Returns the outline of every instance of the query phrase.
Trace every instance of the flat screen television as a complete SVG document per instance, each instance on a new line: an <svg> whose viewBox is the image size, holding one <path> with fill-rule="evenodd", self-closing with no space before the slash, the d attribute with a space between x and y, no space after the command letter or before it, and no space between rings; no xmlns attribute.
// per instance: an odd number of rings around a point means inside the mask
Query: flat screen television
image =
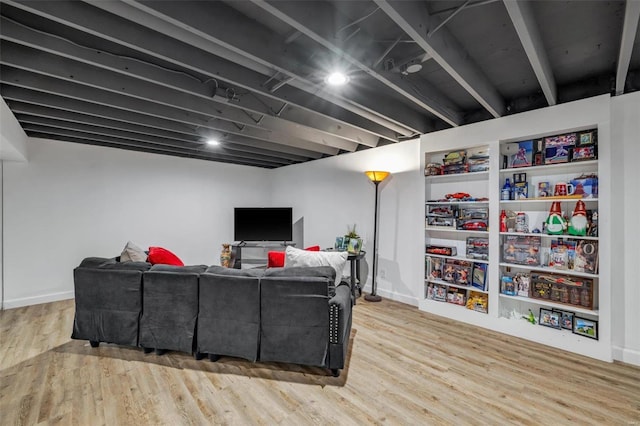
<svg viewBox="0 0 640 426"><path fill-rule="evenodd" d="M234 241L292 241L292 207L239 207L234 209Z"/></svg>

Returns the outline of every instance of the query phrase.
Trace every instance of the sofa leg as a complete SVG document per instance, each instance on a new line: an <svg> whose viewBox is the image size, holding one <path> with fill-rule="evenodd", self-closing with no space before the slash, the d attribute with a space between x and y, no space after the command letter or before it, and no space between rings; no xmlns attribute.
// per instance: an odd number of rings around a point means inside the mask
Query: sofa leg
<svg viewBox="0 0 640 426"><path fill-rule="evenodd" d="M334 377L339 377L341 372L340 369L330 369L331 375Z"/></svg>
<svg viewBox="0 0 640 426"><path fill-rule="evenodd" d="M195 360L202 360L205 356L205 354L200 352L195 351L194 356Z"/></svg>
<svg viewBox="0 0 640 426"><path fill-rule="evenodd" d="M168 350L162 349L157 349L156 347L155 352L155 354L159 356L164 355L167 351Z"/></svg>
<svg viewBox="0 0 640 426"><path fill-rule="evenodd" d="M143 351L145 354L149 354L149 353L153 352L154 349L153 348L143 347Z"/></svg>
<svg viewBox="0 0 640 426"><path fill-rule="evenodd" d="M211 362L215 362L219 360L221 356L213 354L209 354L208 357Z"/></svg>
<svg viewBox="0 0 640 426"><path fill-rule="evenodd" d="M100 342L99 341L95 341L91 340L89 342L91 347L94 348L99 347Z"/></svg>

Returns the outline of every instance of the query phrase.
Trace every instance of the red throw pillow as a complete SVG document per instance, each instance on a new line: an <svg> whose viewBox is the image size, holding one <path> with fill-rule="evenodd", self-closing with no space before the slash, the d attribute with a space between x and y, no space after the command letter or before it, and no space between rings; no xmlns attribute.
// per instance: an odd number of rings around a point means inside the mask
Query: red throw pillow
<svg viewBox="0 0 640 426"><path fill-rule="evenodd" d="M267 268L280 267L284 267L285 261L285 252L281 251L269 251L268 254L268 263Z"/></svg>
<svg viewBox="0 0 640 426"><path fill-rule="evenodd" d="M267 268L280 267L285 267L285 251L269 251L268 254L268 263ZM320 245L315 246L311 246L304 249L307 251L320 251Z"/></svg>
<svg viewBox="0 0 640 426"><path fill-rule="evenodd" d="M148 260L151 264L164 264L178 266L184 266L184 264L175 254L168 250L164 248L160 247L149 247L149 251Z"/></svg>

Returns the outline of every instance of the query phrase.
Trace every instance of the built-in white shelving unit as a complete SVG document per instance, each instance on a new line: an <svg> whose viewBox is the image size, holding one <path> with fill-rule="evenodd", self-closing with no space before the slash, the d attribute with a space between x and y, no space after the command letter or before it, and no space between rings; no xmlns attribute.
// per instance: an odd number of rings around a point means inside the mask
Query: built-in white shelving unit
<svg viewBox="0 0 640 426"><path fill-rule="evenodd" d="M609 142L604 114L601 120L593 113L589 122L587 117L571 116L565 126L558 120L548 120L552 125L547 128L542 121L533 125L524 125L521 134L511 128L509 137L486 140L486 134L453 130L438 141L426 135L422 138L421 151L423 170L430 163L441 163L448 152L465 149L469 154L479 150L489 153L489 171L424 177L425 189L425 246L456 247L455 256L428 253L425 248L424 291L418 305L421 310L470 324L490 329L580 354L608 361L612 361L611 321L610 242L607 235L610 228L611 196L607 189L610 172ZM505 144L574 132L593 130L598 130L598 159L554 164L542 164L525 167L507 167L503 160ZM541 278L560 277L571 282L590 282L592 290L591 299L568 299L563 292L559 297L556 290L546 299L523 294L506 294L501 291L502 276L524 273ZM553 202L559 202L563 215L570 219L578 200L584 201L587 211L598 213L598 235L550 235L545 232L544 224ZM598 247L597 269L592 272L557 268L549 265L552 243L556 248L558 241L590 244ZM456 223L449 226L429 225L428 213L437 206L464 208L487 208L489 213L487 231L457 229ZM486 289L476 289L448 280L443 276L431 276L431 263L448 261L468 261L486 268ZM555 328L532 324L523 318L531 311L538 321L540 310L571 312L576 317L597 322L598 340L576 333L571 329ZM567 183L584 175L596 175L599 182L598 194L575 195L538 197L537 190L540 182L548 182L551 189L555 183ZM487 296L488 313L481 313L457 304L433 298L430 294L432 284L464 292L468 297L472 291ZM512 241L514 237L526 237L538 240L540 248L539 262L530 265L507 261L503 257L506 241ZM501 200L501 189L506 178L524 172L529 186L528 198ZM501 210L524 213L528 220L526 232L515 232L515 229L500 231L500 214ZM468 259L465 254L468 237L486 238L488 243L488 259ZM475 200L450 200L445 195L466 192ZM605 126L605 131L600 132L600 126Z"/></svg>

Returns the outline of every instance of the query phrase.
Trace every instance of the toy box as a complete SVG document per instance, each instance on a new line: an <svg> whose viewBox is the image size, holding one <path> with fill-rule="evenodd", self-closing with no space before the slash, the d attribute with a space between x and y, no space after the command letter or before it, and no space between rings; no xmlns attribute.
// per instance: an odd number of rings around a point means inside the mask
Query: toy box
<svg viewBox="0 0 640 426"><path fill-rule="evenodd" d="M447 302L455 304L464 306L466 302L466 292L465 290L453 287L449 287L447 294Z"/></svg>
<svg viewBox="0 0 640 426"><path fill-rule="evenodd" d="M503 247L503 261L509 263L520 264L532 266L540 266L540 249L541 241L540 237L532 236L506 235Z"/></svg>
<svg viewBox="0 0 640 426"><path fill-rule="evenodd" d="M471 291L467 300L466 307L468 309L484 313L488 313L488 295L483 293L479 293L474 291Z"/></svg>
<svg viewBox="0 0 640 426"><path fill-rule="evenodd" d="M593 309L593 280L585 278L572 276L567 276L550 273L536 273L531 275L531 298L548 300L553 302Z"/></svg>
<svg viewBox="0 0 640 426"><path fill-rule="evenodd" d="M593 160L597 158L597 150L595 144L590 146L586 146L574 147L571 152L571 161Z"/></svg>
<svg viewBox="0 0 640 426"><path fill-rule="evenodd" d="M576 145L580 146L589 145L593 145L597 144L597 130L595 129L591 129L591 130L580 132L579 133L576 143Z"/></svg>
<svg viewBox="0 0 640 426"><path fill-rule="evenodd" d="M577 272L591 273L594 274L598 272L598 242L590 240L580 240L575 247L575 256L573 264L573 270Z"/></svg>
<svg viewBox="0 0 640 426"><path fill-rule="evenodd" d="M577 135L576 133L569 133L569 134L546 137L544 140L544 145L545 153L544 151L545 164L565 163L569 161L570 155L570 151L576 143Z"/></svg>
<svg viewBox="0 0 640 426"><path fill-rule="evenodd" d="M472 274L472 264L471 262L452 259L446 259L442 271L442 280L447 282L454 283L459 285L468 286L471 284Z"/></svg>
<svg viewBox="0 0 640 426"><path fill-rule="evenodd" d="M442 284L434 284L433 293L433 300L440 301L446 301L447 297L447 286Z"/></svg>
<svg viewBox="0 0 640 426"><path fill-rule="evenodd" d="M425 279L441 279L442 275L442 266L443 262L444 262L442 258L434 257L427 256L425 262Z"/></svg>
<svg viewBox="0 0 640 426"><path fill-rule="evenodd" d="M472 279L471 286L479 290L483 291L487 290L486 282L487 270L487 264L479 263L474 263Z"/></svg>
<svg viewBox="0 0 640 426"><path fill-rule="evenodd" d="M582 175L574 179L570 179L569 183L574 186L574 195L582 195L582 198L597 198L598 194L598 179L597 175L593 174L591 175Z"/></svg>
<svg viewBox="0 0 640 426"><path fill-rule="evenodd" d="M466 241L466 257L471 259L475 259L488 260L488 255L489 243L488 238L480 237L468 237Z"/></svg>
<svg viewBox="0 0 640 426"><path fill-rule="evenodd" d="M504 274L501 278L500 293L503 294L508 295L515 296L517 293L514 281L513 282L513 277L509 274Z"/></svg>
<svg viewBox="0 0 640 426"><path fill-rule="evenodd" d="M475 208L460 208L457 220L457 229L485 231L488 229L488 207L477 207Z"/></svg>
<svg viewBox="0 0 640 426"><path fill-rule="evenodd" d="M455 246L445 246L426 244L426 253L430 254L434 254L448 256L456 256L457 250Z"/></svg>
<svg viewBox="0 0 640 426"><path fill-rule="evenodd" d="M507 160L507 168L527 167L533 165L534 149L534 141L532 140L525 141L506 144L502 151L506 152Z"/></svg>

